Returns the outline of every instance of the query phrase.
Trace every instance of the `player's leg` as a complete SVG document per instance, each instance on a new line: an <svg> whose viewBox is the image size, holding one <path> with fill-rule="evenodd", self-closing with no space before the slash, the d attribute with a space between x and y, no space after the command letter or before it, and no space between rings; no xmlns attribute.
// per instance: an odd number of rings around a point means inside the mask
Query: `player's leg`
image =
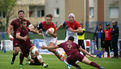
<svg viewBox="0 0 121 69"><path fill-rule="evenodd" d="M83 63L90 65L99 69L104 69L104 67L100 67L99 65L94 62L90 61L87 57L84 57L82 60Z"/></svg>
<svg viewBox="0 0 121 69"><path fill-rule="evenodd" d="M42 57L39 53L37 48L34 46L33 45L30 49L31 52L37 56L37 58L44 68L47 68L48 66L48 64L45 64Z"/></svg>
<svg viewBox="0 0 121 69"><path fill-rule="evenodd" d="M20 57L20 61L19 65L23 65L23 61L25 56L27 58L29 55L29 50L24 47L20 49L22 50L21 51L19 59Z"/></svg>
<svg viewBox="0 0 121 69"><path fill-rule="evenodd" d="M19 65L22 66L23 64L24 57L23 53L20 53L20 58L19 56L20 61Z"/></svg>
<svg viewBox="0 0 121 69"><path fill-rule="evenodd" d="M71 55L67 57L67 62L73 66L77 68L75 69L81 69L79 65L76 64L77 59L76 56L72 55Z"/></svg>
<svg viewBox="0 0 121 69"><path fill-rule="evenodd" d="M13 56L11 62L11 64L13 64L17 55L18 55L20 48L18 47L14 47Z"/></svg>
<svg viewBox="0 0 121 69"><path fill-rule="evenodd" d="M67 65L68 69L70 69L70 64L68 64L65 58L65 55L60 54L60 52L62 52L56 49L47 49L52 52L56 55L56 57L62 61ZM51 42L47 45L50 46L55 46L55 43Z"/></svg>

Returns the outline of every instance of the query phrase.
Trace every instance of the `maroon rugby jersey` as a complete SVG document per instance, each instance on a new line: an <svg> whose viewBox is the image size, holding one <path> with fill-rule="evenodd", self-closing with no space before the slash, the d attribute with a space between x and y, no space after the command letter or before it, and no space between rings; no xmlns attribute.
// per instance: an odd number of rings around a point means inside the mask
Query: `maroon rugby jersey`
<svg viewBox="0 0 121 69"><path fill-rule="evenodd" d="M64 50L68 56L71 55L75 54L76 53L80 51L78 49L81 47L79 45L73 42L67 41L65 42L58 45L58 46L64 49Z"/></svg>
<svg viewBox="0 0 121 69"><path fill-rule="evenodd" d="M17 18L11 22L10 25L14 26L13 27L14 35L13 36L15 40L16 36L15 38L16 34L16 30L20 27L21 22L20 19ZM27 21L27 26L31 24L28 20L24 19L25 20Z"/></svg>
<svg viewBox="0 0 121 69"><path fill-rule="evenodd" d="M29 28L23 29L20 27L19 27L16 32L16 33L20 33L20 37L21 35L23 37L27 35L28 37L26 41L19 39L16 40L19 41L19 45L22 46L26 46L26 49L30 49L33 45L29 38L29 31L31 30L27 29Z"/></svg>

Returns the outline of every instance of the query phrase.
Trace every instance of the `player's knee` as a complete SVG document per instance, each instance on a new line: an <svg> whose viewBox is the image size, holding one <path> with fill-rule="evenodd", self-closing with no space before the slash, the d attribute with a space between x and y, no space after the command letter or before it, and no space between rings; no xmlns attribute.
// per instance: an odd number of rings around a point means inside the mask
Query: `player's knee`
<svg viewBox="0 0 121 69"><path fill-rule="evenodd" d="M40 59L43 57L40 55L38 55L37 58Z"/></svg>
<svg viewBox="0 0 121 69"><path fill-rule="evenodd" d="M36 54L36 53L38 50L35 46L32 50L32 53L35 54Z"/></svg>
<svg viewBox="0 0 121 69"><path fill-rule="evenodd" d="M14 52L17 53L19 52L19 48L14 48Z"/></svg>

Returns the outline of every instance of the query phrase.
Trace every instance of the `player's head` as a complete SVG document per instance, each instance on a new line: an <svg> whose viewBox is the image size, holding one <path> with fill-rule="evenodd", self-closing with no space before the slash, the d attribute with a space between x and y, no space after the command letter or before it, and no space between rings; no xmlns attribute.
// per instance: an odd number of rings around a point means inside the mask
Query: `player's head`
<svg viewBox="0 0 121 69"><path fill-rule="evenodd" d="M69 36L68 40L74 41L74 37L73 36Z"/></svg>
<svg viewBox="0 0 121 69"><path fill-rule="evenodd" d="M21 26L24 30L25 29L27 28L27 24L26 20L22 20L21 22Z"/></svg>
<svg viewBox="0 0 121 69"><path fill-rule="evenodd" d="M72 22L74 22L75 18L75 17L74 13L70 13L68 17L69 17L69 21Z"/></svg>
<svg viewBox="0 0 121 69"><path fill-rule="evenodd" d="M52 22L52 17L54 17L50 14L46 15L46 23L49 24Z"/></svg>
<svg viewBox="0 0 121 69"><path fill-rule="evenodd" d="M23 19L24 17L24 11L23 10L19 10L18 13L18 15L19 19Z"/></svg>

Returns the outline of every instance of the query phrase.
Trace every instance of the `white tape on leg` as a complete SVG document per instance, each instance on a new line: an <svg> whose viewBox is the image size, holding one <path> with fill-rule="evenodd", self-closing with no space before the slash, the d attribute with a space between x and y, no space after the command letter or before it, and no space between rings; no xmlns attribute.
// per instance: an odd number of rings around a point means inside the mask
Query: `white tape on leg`
<svg viewBox="0 0 121 69"><path fill-rule="evenodd" d="M34 55L37 50L38 52L38 50L35 46L32 50L32 52Z"/></svg>
<svg viewBox="0 0 121 69"><path fill-rule="evenodd" d="M40 55L38 55L37 58L40 59L43 57Z"/></svg>

